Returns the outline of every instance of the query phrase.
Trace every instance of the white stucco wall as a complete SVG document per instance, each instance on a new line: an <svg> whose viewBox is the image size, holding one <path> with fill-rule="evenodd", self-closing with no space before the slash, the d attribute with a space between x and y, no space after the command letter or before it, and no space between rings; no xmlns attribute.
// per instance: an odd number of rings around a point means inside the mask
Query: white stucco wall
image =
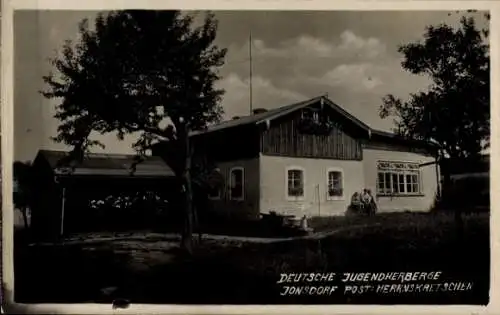
<svg viewBox="0 0 500 315"><path fill-rule="evenodd" d="M364 180L363 163L359 161L301 158L270 156L261 155L260 160L260 209L263 214L273 210L279 213L294 215L301 217L305 215L309 217L314 216L321 216L344 215L353 193L362 189ZM289 167L298 167L304 170L305 178L305 193L303 199L293 199L287 198L287 171ZM327 195L327 169L334 168L342 171L343 175L343 197L336 200L328 200Z"/></svg>

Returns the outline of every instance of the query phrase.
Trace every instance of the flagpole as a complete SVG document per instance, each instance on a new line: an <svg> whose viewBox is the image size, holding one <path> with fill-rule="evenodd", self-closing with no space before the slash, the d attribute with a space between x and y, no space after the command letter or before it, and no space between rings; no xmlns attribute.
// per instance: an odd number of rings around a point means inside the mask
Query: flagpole
<svg viewBox="0 0 500 315"><path fill-rule="evenodd" d="M249 101L250 115L254 114L253 113L253 108L252 81L252 56L252 35L250 30L249 39Z"/></svg>

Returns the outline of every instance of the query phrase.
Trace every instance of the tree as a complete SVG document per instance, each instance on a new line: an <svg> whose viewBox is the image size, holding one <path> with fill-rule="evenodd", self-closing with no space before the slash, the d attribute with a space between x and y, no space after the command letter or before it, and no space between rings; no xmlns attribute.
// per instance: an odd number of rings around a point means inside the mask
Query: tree
<svg viewBox="0 0 500 315"><path fill-rule="evenodd" d="M380 111L381 118L394 117L396 126L395 132L409 138L431 141L438 147L438 156L456 159L468 159L477 158L481 151L489 147L490 141L490 62L489 58L488 29L478 29L475 18L463 16L460 21L460 26L456 29L449 25L427 26L423 41L400 46L397 50L405 56L401 66L411 74L429 76L432 83L427 91L411 94L407 102L390 95L385 96Z"/></svg>
<svg viewBox="0 0 500 315"><path fill-rule="evenodd" d="M59 75L49 74L43 78L49 89L42 92L45 97L62 99L57 108L56 118L61 122L55 140L74 148L65 162L81 160L90 147L97 145L103 147L102 143L90 139L91 132L115 133L120 141L128 134L138 134L138 139L133 146L137 153L137 164L155 142L163 142L176 149L172 156L165 156L180 182L184 198L184 223L182 246L190 254L192 250L193 210L192 164L193 150L189 135L191 131L203 129L209 124L219 121L223 112L220 103L224 91L215 87L216 81L220 79L218 70L224 63L226 49L219 48L214 42L217 31L217 22L213 14L208 13L200 26L195 26L194 16L182 14L178 11L139 11L129 10L97 15L94 31L89 29L87 20L83 20L79 27L81 38L75 47L69 40L63 47L62 55L51 60Z"/></svg>
<svg viewBox="0 0 500 315"><path fill-rule="evenodd" d="M446 157L456 161L477 161L482 151L490 146L490 61L489 57L488 28L478 29L474 16L462 16L458 29L445 24L426 27L423 42L410 43L399 47L398 51L405 56L401 66L412 74L429 76L432 82L427 91L411 94L407 102L390 95L385 96L380 111L380 118L395 117L395 132L405 137L432 142L438 149L438 162ZM454 210L459 238L463 235L463 224L460 207ZM449 174L444 174L444 187L448 187ZM489 13L483 16L489 21ZM467 12L474 13L473 9Z"/></svg>
<svg viewBox="0 0 500 315"><path fill-rule="evenodd" d="M25 162L15 161L13 164L13 175L15 183L14 187L15 187L14 191L13 200L15 207L21 211L23 218L25 228L28 229L29 225L27 211L30 206L31 201L32 181L32 170L30 162Z"/></svg>
<svg viewBox="0 0 500 315"><path fill-rule="evenodd" d="M194 217L196 225L200 228L200 217L203 213L208 211L212 205L209 199L209 194L215 190L221 190L224 186L224 177L212 159L202 151L201 154L193 154L193 158L191 164L192 184L193 196L196 202L194 202L194 206L197 211L194 211ZM168 165L183 165L182 157L176 154L179 149L174 143L166 142L159 148L161 151L160 155L163 156ZM199 241L201 241L201 230L199 230Z"/></svg>

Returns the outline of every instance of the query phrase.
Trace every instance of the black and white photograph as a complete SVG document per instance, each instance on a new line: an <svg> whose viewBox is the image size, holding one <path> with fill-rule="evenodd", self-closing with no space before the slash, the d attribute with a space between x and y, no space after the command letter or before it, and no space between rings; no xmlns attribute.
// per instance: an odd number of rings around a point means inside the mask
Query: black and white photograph
<svg viewBox="0 0 500 315"><path fill-rule="evenodd" d="M13 152L12 169L14 303L33 304L103 303L120 309L139 304L216 305L488 305L491 299L490 191L490 10L421 10L417 11L281 10L33 10L13 12Z"/></svg>

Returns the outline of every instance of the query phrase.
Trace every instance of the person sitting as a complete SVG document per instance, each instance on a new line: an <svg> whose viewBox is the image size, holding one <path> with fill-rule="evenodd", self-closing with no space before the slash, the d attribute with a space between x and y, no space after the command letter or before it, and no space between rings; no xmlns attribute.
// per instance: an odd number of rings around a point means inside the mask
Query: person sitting
<svg viewBox="0 0 500 315"><path fill-rule="evenodd" d="M370 189L364 189L363 202L365 203L365 207L367 211L367 214L372 215L376 212L377 208L377 206L374 198L373 197Z"/></svg>
<svg viewBox="0 0 500 315"><path fill-rule="evenodd" d="M351 202L350 206L353 211L357 213L361 212L363 209L363 204L361 199L361 195L359 192L355 192L352 196L351 198Z"/></svg>
<svg viewBox="0 0 500 315"><path fill-rule="evenodd" d="M369 205L371 202L372 197L371 196L368 192L368 189L363 189L363 193L362 194L361 199L364 205Z"/></svg>

